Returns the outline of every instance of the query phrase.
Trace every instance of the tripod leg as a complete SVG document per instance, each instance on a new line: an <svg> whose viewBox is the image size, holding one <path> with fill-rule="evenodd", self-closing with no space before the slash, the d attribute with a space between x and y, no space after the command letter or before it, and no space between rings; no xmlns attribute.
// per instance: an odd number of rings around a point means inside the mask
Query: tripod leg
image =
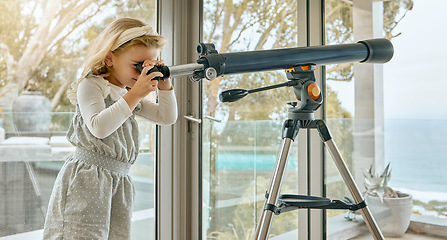
<svg viewBox="0 0 447 240"><path fill-rule="evenodd" d="M327 147L344 181L352 195L354 200L357 204L363 202L364 200L362 195L341 155L327 127L325 122L322 120L317 120L316 125L317 128L323 141ZM383 240L384 237L369 209L367 205L366 207L360 209L363 217L371 233L376 240Z"/></svg>
<svg viewBox="0 0 447 240"><path fill-rule="evenodd" d="M271 208L276 204L281 186L283 177L287 163L289 153L291 145L297 134L299 130L299 120L286 120L283 127L283 140L281 150L277 159L274 170L266 196L263 209L257 227L254 238L256 240L263 240L267 239L270 227L274 214L274 209Z"/></svg>

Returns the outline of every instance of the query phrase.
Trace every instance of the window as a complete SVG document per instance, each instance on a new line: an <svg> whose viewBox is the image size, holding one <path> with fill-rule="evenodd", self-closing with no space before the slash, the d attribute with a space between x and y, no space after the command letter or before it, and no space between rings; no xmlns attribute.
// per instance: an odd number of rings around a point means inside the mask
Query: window
<svg viewBox="0 0 447 240"><path fill-rule="evenodd" d="M19 239L40 239L49 198L57 174L64 161L73 154L74 147L64 138L75 109L69 102L65 93L70 83L79 77L83 57L89 44L107 24L119 17L132 17L137 18L156 28L157 16L157 1L109 1L97 0L87 4L77 1L31 1L0 1L0 8L2 12L0 19L0 153L0 217L0 237L21 234ZM140 127L140 153L137 161L130 171L136 190L136 195L132 223L132 239L155 238L154 203L155 125L137 119Z"/></svg>
<svg viewBox="0 0 447 240"><path fill-rule="evenodd" d="M361 172L373 166L379 174L389 162L392 169L391 179L389 185L399 191L411 194L413 198L413 216L409 229L433 234L430 229L414 225L418 222L429 223L445 227L445 208L446 198L444 156L445 141L438 136L447 130L443 127L446 117L441 104L446 100L441 91L445 85L442 72L442 58L438 60L438 56L442 56L444 49L440 40L443 33L432 27L437 21L436 16L443 14L436 9L442 9L443 1L433 1L429 3L418 1L388 1L371 3L371 19L356 17L356 3L335 0L326 2L326 44L334 44L352 42L365 39L358 38L365 32L366 21L372 21L370 36L389 38L394 46L394 55L392 60L382 66L377 66L368 70L362 69L361 64L344 64L327 66L327 122L342 153L360 188L364 191L364 178ZM326 158L326 180L327 196L334 199L341 199L351 196L331 159ZM338 221L352 222L353 218L361 218L345 211L331 210L328 212L328 232L334 234L338 231L331 228L331 223ZM366 84L359 71L374 77L370 85Z"/></svg>
<svg viewBox="0 0 447 240"><path fill-rule="evenodd" d="M205 118L203 125L202 191L202 235L203 239L248 239L253 237L264 201L264 196L268 186L281 142L281 130L283 121L287 118L287 101L293 101L295 98L290 88L283 88L252 94L237 102L231 103L223 103L218 100L218 95L221 91L237 88L248 90L284 82L287 80L284 71L273 71L227 76L210 81L203 81L204 114L222 121L218 122ZM233 52L292 47L296 47L296 24L297 2L292 0L268 1L235 1L231 7L220 1L204 1L204 41L214 43L219 53ZM269 233L275 237L298 228L297 212L276 216ZM285 192L297 193L297 156L296 146L289 156L289 160L282 187Z"/></svg>
<svg viewBox="0 0 447 240"><path fill-rule="evenodd" d="M443 91L447 83L443 71L445 61L443 56L446 52L442 39L446 37L445 33L434 27L443 13L440 9L446 6L446 2L437 0L425 1L415 0L412 10L407 13L402 21L395 27L394 35L401 34L392 39L396 54L392 61L384 67L385 145L385 161L390 162L393 170L390 184L401 191L409 193L413 196L414 202L413 213L417 215L434 217L433 221L440 223L447 218L447 182L445 152L446 140L441 136L447 132L445 127L447 116L444 105L447 98ZM419 21L422 17L423 21Z"/></svg>

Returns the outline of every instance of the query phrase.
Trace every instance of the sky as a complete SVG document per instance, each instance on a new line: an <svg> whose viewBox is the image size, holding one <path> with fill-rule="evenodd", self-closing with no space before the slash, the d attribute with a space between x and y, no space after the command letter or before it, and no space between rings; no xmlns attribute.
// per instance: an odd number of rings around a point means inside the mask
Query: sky
<svg viewBox="0 0 447 240"><path fill-rule="evenodd" d="M447 67L447 20L444 14L447 7L447 0L414 0L414 7L398 25L393 34L401 33L401 35L393 39L394 53L393 59L384 65L384 104L385 118L392 119L447 119L447 75L445 71ZM353 83L328 83L339 95L343 105L349 112L354 112L354 88Z"/></svg>

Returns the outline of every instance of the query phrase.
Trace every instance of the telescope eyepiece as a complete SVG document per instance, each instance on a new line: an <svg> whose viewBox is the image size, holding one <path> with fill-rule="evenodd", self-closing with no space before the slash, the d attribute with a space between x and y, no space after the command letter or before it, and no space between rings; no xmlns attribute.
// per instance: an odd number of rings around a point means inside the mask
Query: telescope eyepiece
<svg viewBox="0 0 447 240"><path fill-rule="evenodd" d="M156 77L153 79L159 81L164 79L165 78L169 78L170 76L170 71L168 67L166 66L154 66L154 67L147 71L146 75L148 75L153 72L161 72L163 75L163 77ZM143 70L143 62L139 62L141 63L135 64L136 69L140 74Z"/></svg>

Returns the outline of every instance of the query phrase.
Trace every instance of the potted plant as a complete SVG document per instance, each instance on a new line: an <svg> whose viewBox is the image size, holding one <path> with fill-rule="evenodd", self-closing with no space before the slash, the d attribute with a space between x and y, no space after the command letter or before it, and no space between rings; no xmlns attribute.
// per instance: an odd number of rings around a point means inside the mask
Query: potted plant
<svg viewBox="0 0 447 240"><path fill-rule="evenodd" d="M384 236L391 237L398 237L404 235L410 223L410 219L413 205L413 200L411 195L394 190L388 186L391 176L390 162L388 164L380 175L376 173L372 165L368 170L363 170L363 174L365 178L365 189L366 187L365 198L366 202L370 209Z"/></svg>

